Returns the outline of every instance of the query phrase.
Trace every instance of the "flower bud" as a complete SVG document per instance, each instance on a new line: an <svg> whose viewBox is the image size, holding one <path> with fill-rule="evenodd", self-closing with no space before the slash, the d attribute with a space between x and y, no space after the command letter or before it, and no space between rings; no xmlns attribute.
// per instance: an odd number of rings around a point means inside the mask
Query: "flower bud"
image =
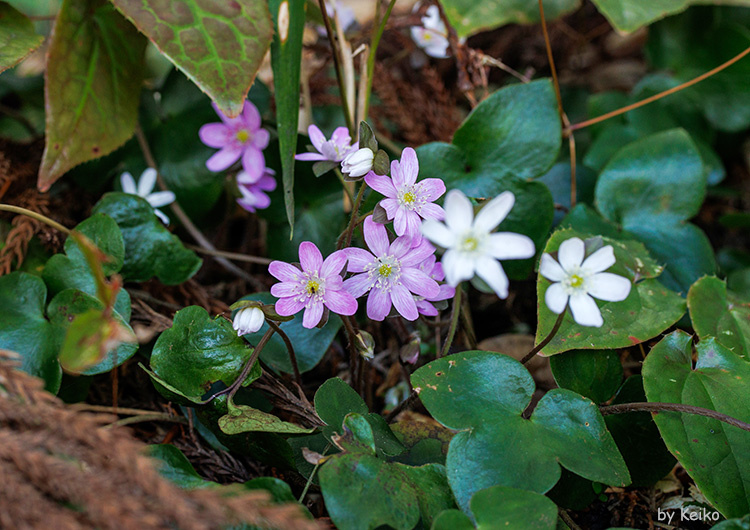
<svg viewBox="0 0 750 530"><path fill-rule="evenodd" d="M341 166L342 172L349 175L349 177L361 177L368 173L373 167L374 154L372 150L366 147L358 150L350 154L342 161Z"/></svg>
<svg viewBox="0 0 750 530"><path fill-rule="evenodd" d="M263 310L258 307L252 306L241 308L235 315L233 321L233 327L237 332L239 336L256 332L262 327L265 320L265 316Z"/></svg>
<svg viewBox="0 0 750 530"><path fill-rule="evenodd" d="M374 358L374 353L375 345L374 340L371 334L365 331L360 331L356 336L356 341L355 345L358 352L362 357L368 360Z"/></svg>

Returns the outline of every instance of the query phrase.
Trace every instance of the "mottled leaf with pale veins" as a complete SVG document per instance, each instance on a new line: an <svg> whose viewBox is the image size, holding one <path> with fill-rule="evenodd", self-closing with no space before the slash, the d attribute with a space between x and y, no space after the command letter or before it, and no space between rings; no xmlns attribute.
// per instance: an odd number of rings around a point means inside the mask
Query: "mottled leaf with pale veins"
<svg viewBox="0 0 750 530"><path fill-rule="evenodd" d="M183 0L178 2L165 0L112 0L113 4L143 33L152 41L163 54L215 102L224 114L234 117L240 113L249 90L264 56L270 45L273 27L267 3L261 0Z"/></svg>
<svg viewBox="0 0 750 530"><path fill-rule="evenodd" d="M61 176L70 169L82 163L107 154L123 144L133 133L137 120L137 114L143 71L143 56L146 42L131 25L116 12L113 7L102 0L64 0L54 27L48 55L45 92L46 120L46 143L37 186L44 192Z"/></svg>
<svg viewBox="0 0 750 530"><path fill-rule="evenodd" d="M0 72L7 70L19 62L41 44L44 38L35 32L32 22L24 15L5 2L0 2Z"/></svg>

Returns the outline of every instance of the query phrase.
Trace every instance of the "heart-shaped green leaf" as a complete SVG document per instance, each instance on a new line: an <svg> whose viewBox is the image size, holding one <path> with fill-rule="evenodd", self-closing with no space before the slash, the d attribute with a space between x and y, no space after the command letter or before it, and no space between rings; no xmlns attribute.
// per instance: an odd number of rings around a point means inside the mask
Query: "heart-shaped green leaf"
<svg viewBox="0 0 750 530"><path fill-rule="evenodd" d="M573 349L612 349L628 347L654 337L678 321L685 312L685 302L677 294L663 286L656 278L663 271L650 256L642 244L636 241L621 241L603 237L589 241L612 246L617 261L608 271L636 282L627 298L620 302L610 302L596 301L604 321L602 327L588 327L577 324L567 309L558 331L549 343L541 350L542 354L550 355ZM545 305L545 293L551 282L540 274L537 281L538 299L538 316L537 343L545 338L551 331L558 316ZM567 228L554 233L547 243L546 253L556 252L563 241L573 237L587 240L587 235Z"/></svg>
<svg viewBox="0 0 750 530"><path fill-rule="evenodd" d="M713 252L706 236L701 230L685 221L697 213L703 201L706 189L706 177L701 156L688 134L683 129L673 129L640 139L622 148L609 162L598 179L595 195L598 207L602 214L642 241L655 258L667 266L661 281L669 288L687 293L690 285L702 275L714 273L716 266Z"/></svg>
<svg viewBox="0 0 750 530"><path fill-rule="evenodd" d="M61 176L70 169L82 163L110 153L125 142L133 133L137 120L137 112L144 71L143 58L146 41L109 3L102 0L64 0L56 19L47 59L45 99L46 105L46 142L37 185L44 192Z"/></svg>
<svg viewBox="0 0 750 530"><path fill-rule="evenodd" d="M520 362L501 354L478 351L470 351L436 360L417 370L412 376L412 383L424 405L435 419L450 429L459 430L450 443L446 465L449 482L460 507L468 514L470 498L478 491L494 485L502 485L543 493L552 488L561 476L560 465L586 478L612 485L627 485L630 481L627 468L595 404L570 390L555 389L549 392L540 400L530 419L523 419L522 414L528 405L535 388L533 379Z"/></svg>
<svg viewBox="0 0 750 530"><path fill-rule="evenodd" d="M639 0L593 0L598 9L610 22L616 29L622 32L632 32L639 28L663 17L683 11L691 4L697 0L660 0L652 2L643 2Z"/></svg>
<svg viewBox="0 0 750 530"><path fill-rule="evenodd" d="M420 167L420 178L440 177L449 189L456 188L474 198L491 198L504 191L513 191L516 204L497 230L527 234L535 243L537 249L541 247L551 227L554 208L552 196L544 184L528 181L546 174L556 159L560 148L561 132L554 91L548 79L525 84L513 85L497 91L477 106L454 134L453 143L430 143L417 148ZM523 260L522 262L510 261L503 264L510 276L515 278L526 277L534 260Z"/></svg>
<svg viewBox="0 0 750 530"><path fill-rule="evenodd" d="M214 383L221 382L228 386L236 380L253 351L243 339L238 337L229 321L221 317L211 319L206 310L196 306L191 306L176 312L173 325L159 336L153 348L150 364L154 374L188 398L182 402L187 405L201 400L202 396L208 392ZM247 385L262 375L260 366L256 363L243 385ZM155 381L158 390L161 386Z"/></svg>
<svg viewBox="0 0 750 530"><path fill-rule="evenodd" d="M493 530L497 529L516 530L555 530L557 526L557 506L549 498L534 492L503 486L493 486L475 493L472 497L470 503L470 510L476 522L476 527L467 515L457 510L447 510L441 513L435 520L431 530Z"/></svg>
<svg viewBox="0 0 750 530"><path fill-rule="evenodd" d="M145 281L155 276L164 284L171 285L184 282L197 272L203 262L191 251L186 249L178 238L167 230L155 214L150 204L140 197L120 192L106 193L93 209L93 213L104 213L113 218L121 230L125 245L125 258L121 273L124 279L134 281Z"/></svg>
<svg viewBox="0 0 750 530"><path fill-rule="evenodd" d="M183 0L179 2L163 2L156 0L112 0L113 4L143 33L147 36L166 57L215 101L219 108L228 116L235 117L241 112L245 99L270 43L273 30L267 2L260 0Z"/></svg>
<svg viewBox="0 0 750 530"><path fill-rule="evenodd" d="M643 365L644 388L649 401L683 404L711 409L745 422L750 422L750 365L712 338L705 339L696 345L697 362L693 362L693 347L691 336L681 331L674 331L652 349ZM653 417L668 448L680 462L709 501L727 517L739 517L750 512L750 490L747 486L750 481L750 433L712 418L699 415L673 412L660 412Z"/></svg>
<svg viewBox="0 0 750 530"><path fill-rule="evenodd" d="M43 43L44 37L36 33L30 19L5 2L0 2L0 73L6 70L19 62Z"/></svg>
<svg viewBox="0 0 750 530"><path fill-rule="evenodd" d="M41 278L24 272L14 272L0 277L0 321L2 325L0 336L0 348L12 351L21 355L21 369L28 373L44 380L46 390L55 393L59 389L62 373L57 357L66 331L45 318L45 306L47 295L47 289Z"/></svg>
<svg viewBox="0 0 750 530"><path fill-rule="evenodd" d="M147 446L146 451L148 455L158 461L157 465L160 475L167 479L181 488L186 489L195 489L218 486L218 484L209 481L201 477L190 462L185 456L179 448L169 444L153 444Z"/></svg>
<svg viewBox="0 0 750 530"><path fill-rule="evenodd" d="M550 366L554 377L559 387L574 391L598 404L606 401L613 396L620 386L623 376L623 371L619 356L612 350L573 350L550 358Z"/></svg>
<svg viewBox="0 0 750 530"><path fill-rule="evenodd" d="M715 337L718 342L743 359L750 360L747 355L750 351L750 302L728 291L725 282L715 277L703 277L690 287L687 300L691 319L694 328L700 338Z"/></svg>
<svg viewBox="0 0 750 530"><path fill-rule="evenodd" d="M270 432L284 434L308 434L314 431L314 428L304 428L288 422L283 421L273 415L245 405L230 406L228 414L219 419L218 424L222 431L230 435L247 432Z"/></svg>

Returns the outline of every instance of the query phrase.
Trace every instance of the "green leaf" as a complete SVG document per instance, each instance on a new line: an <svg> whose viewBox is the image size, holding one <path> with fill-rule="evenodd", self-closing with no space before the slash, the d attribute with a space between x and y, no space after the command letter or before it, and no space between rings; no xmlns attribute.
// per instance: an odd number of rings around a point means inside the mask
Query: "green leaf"
<svg viewBox="0 0 750 530"><path fill-rule="evenodd" d="M426 422L417 420L401 421L390 425L391 430L399 441L408 449L404 452L393 459L408 465L423 465L429 463L436 463L444 465L450 441L454 435L452 431L435 422Z"/></svg>
<svg viewBox="0 0 750 530"><path fill-rule="evenodd" d="M288 337L294 349L300 372L304 373L314 368L324 356L342 325L340 317L332 313L327 323L321 328L307 329L302 326L302 316L278 324L280 328ZM287 373L293 373L287 347L282 338L276 332L268 342L261 352L260 358L273 369ZM277 299L268 293L256 293L239 299L259 301L265 304L273 304ZM269 327L265 321L263 325L256 333L244 335L245 339L252 344L257 344Z"/></svg>
<svg viewBox="0 0 750 530"><path fill-rule="evenodd" d="M598 207L604 216L638 238L660 262L667 264L663 280L664 284L672 289L686 293L690 285L700 276L713 273L716 267L712 249L704 233L686 220L697 214L706 192L706 177L701 156L687 133L680 128L652 135L634 142L621 149L609 162L598 179L595 193Z"/></svg>
<svg viewBox="0 0 750 530"><path fill-rule="evenodd" d="M750 360L748 356L750 349L750 302L728 291L725 282L715 277L703 277L690 287L687 300L693 326L698 335L702 340L712 336L723 346L745 360Z"/></svg>
<svg viewBox="0 0 750 530"><path fill-rule="evenodd" d="M123 235L125 246L125 258L121 273L124 279L132 281L145 281L155 276L164 284L171 285L182 283L194 275L203 263L194 253L184 247L178 237L170 233L156 216L150 204L140 197L120 192L106 193L93 209L93 214L100 213L107 214L115 220Z"/></svg>
<svg viewBox="0 0 750 530"><path fill-rule="evenodd" d="M157 466L160 474L162 476L183 489L195 489L211 487L215 487L219 485L203 478L198 474L193 466L179 448L169 444L154 444L147 446L146 451L149 456L159 461Z"/></svg>
<svg viewBox="0 0 750 530"><path fill-rule="evenodd" d="M554 377L559 387L568 389L578 393L598 404L606 401L613 396L620 386L623 375L623 371L619 356L612 350L573 350L550 358L550 366Z"/></svg>
<svg viewBox="0 0 750 530"><path fill-rule="evenodd" d="M154 0L112 0L113 4L143 33L148 37L169 60L216 102L221 111L228 116L235 117L241 112L246 97L270 43L273 30L267 3L260 0L185 0L176 4Z"/></svg>
<svg viewBox="0 0 750 530"><path fill-rule="evenodd" d="M46 389L55 394L60 386L62 372L57 357L65 334L64 330L46 319L44 312L48 289L40 278L24 272L14 272L0 277L0 320L3 330L0 334L0 349L10 350L21 355L21 370L44 380Z"/></svg>
<svg viewBox="0 0 750 530"><path fill-rule="evenodd" d="M697 0L659 0L648 2L644 2L640 0L592 0L599 10L618 31L625 32L632 32L639 28L663 17L683 11L691 4Z"/></svg>
<svg viewBox="0 0 750 530"><path fill-rule="evenodd" d="M750 530L750 515L746 515L740 519L733 519L724 521L712 527L712 530Z"/></svg>
<svg viewBox="0 0 750 530"><path fill-rule="evenodd" d="M220 381L228 386L236 380L253 351L233 330L231 322L220 316L212 320L206 310L196 306L191 306L176 312L172 326L161 334L155 343L151 357L150 364L154 374L176 389L190 400L182 404L189 404L199 401L210 389L212 385ZM247 385L262 375L260 366L256 363L243 385Z"/></svg>
<svg viewBox="0 0 750 530"><path fill-rule="evenodd" d="M672 470L676 461L665 445L650 413L646 412L632 412L625 414L617 414L605 416L605 421L628 467L634 487L650 487L663 478ZM612 403L613 405L626 403L645 402L646 396L643 387L643 378L639 375L633 375L627 379L618 392Z"/></svg>
<svg viewBox="0 0 750 530"><path fill-rule="evenodd" d="M277 417L273 415L245 405L231 406L228 414L219 419L218 424L222 431L229 435L247 432L270 432L284 434L308 434L314 431L314 428L304 428L281 420Z"/></svg>
<svg viewBox="0 0 750 530"><path fill-rule="evenodd" d="M47 59L45 100L46 104L46 143L39 174L38 187L44 192L61 176L70 169L82 163L110 153L130 138L134 131L144 70L143 61L146 40L104 0L64 0L56 19Z"/></svg>
<svg viewBox="0 0 750 530"><path fill-rule="evenodd" d="M750 365L712 338L703 340L695 346L697 361L693 361L693 347L690 335L675 330L652 349L643 365L644 388L649 401L683 404L711 409L745 422L750 422L750 394L747 383L750 379ZM750 453L746 450L750 443L750 433L714 419L698 415L673 412L660 412L653 417L668 448L679 461L708 500L726 517L740 517L750 511Z"/></svg>
<svg viewBox="0 0 750 530"><path fill-rule="evenodd" d="M436 519L431 530L462 530L466 529L489 530L501 529L512 530L555 530L557 523L557 506L549 498L534 492L502 486L494 486L477 492L472 497L470 503L471 512L476 522L476 526L472 523L470 518L457 510L448 510L441 513Z"/></svg>
<svg viewBox="0 0 750 530"><path fill-rule="evenodd" d="M97 296L96 281L89 265L77 242L72 237L68 237L65 242L64 247L65 254L55 254L48 261L42 272L42 276L52 296L66 289L76 289L92 296ZM123 265L125 252L122 234L116 222L109 216L102 214L96 214L77 225L74 229L87 237L104 253L110 257L110 261L102 263L102 271L108 276L120 271ZM127 323L131 312L130 297L126 289L121 289L115 303L115 309Z"/></svg>
<svg viewBox="0 0 750 530"><path fill-rule="evenodd" d="M275 84L275 93L277 126L282 169L282 178L285 207L291 235L294 227L294 172L298 125L300 92L300 79L302 48L302 38L305 25L306 0L269 0L269 6L276 30L271 45L271 62L275 79L284 80Z"/></svg>
<svg viewBox="0 0 750 530"><path fill-rule="evenodd" d="M564 240L577 236L591 244L612 245L617 262L608 271L636 282L625 301L616 302L596 301L604 320L603 327L588 327L577 324L567 309L559 330L549 343L541 350L541 354L550 355L574 349L612 349L629 347L652 338L678 321L685 312L685 302L675 293L663 286L656 278L663 271L650 256L641 243L634 241L620 241L604 237L587 239L587 235L573 230L566 229L555 232L549 240L543 252L554 253ZM537 281L538 303L538 326L536 338L537 344L550 333L558 316L547 307L544 299L546 290L552 283L540 274Z"/></svg>
<svg viewBox="0 0 750 530"><path fill-rule="evenodd" d="M450 23L456 30L459 37L465 37L486 30L490 30L503 25L515 23L522 24L533 24L540 21L538 3L524 0L487 0L480 2L472 0L443 0L441 4ZM573 11L580 6L580 0L544 0L544 7L545 19L549 21Z"/></svg>
<svg viewBox="0 0 750 530"><path fill-rule="evenodd" d="M560 477L560 465L586 478L612 485L627 485L630 480L626 466L595 404L572 391L560 389L551 390L540 400L530 419L523 419L522 414L531 399L535 386L531 375L519 362L505 355L479 351L471 351L436 360L417 370L412 376L412 383L424 405L437 421L449 428L459 431L450 442L446 465L449 483L460 507L466 512L473 493L491 486L501 485L543 493L552 488Z"/></svg>
<svg viewBox="0 0 750 530"><path fill-rule="evenodd" d="M44 39L42 35L37 34L30 19L5 2L0 2L0 73L14 66L42 44Z"/></svg>
<svg viewBox="0 0 750 530"><path fill-rule="evenodd" d="M47 313L51 322L66 331L66 338L59 355L61 362L65 370L86 375L92 375L109 372L113 368L120 365L132 357L138 349L138 344L134 342L123 342L112 348L100 359L100 341L90 345L88 356L76 341L90 338L99 333L103 333L105 338L109 333L117 331L113 326L118 326L124 331L116 335L134 337L133 331L124 317L115 311L110 319L102 316L103 304L98 298L77 289L66 289L54 296L47 309Z"/></svg>

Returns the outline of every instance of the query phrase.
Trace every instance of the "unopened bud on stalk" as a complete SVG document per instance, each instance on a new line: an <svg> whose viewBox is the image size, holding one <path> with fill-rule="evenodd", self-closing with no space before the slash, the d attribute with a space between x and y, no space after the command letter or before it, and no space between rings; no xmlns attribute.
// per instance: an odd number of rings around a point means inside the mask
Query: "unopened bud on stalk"
<svg viewBox="0 0 750 530"><path fill-rule="evenodd" d="M250 306L240 309L235 315L233 321L233 327L237 332L239 336L256 332L262 327L265 320L265 316L262 309L256 306Z"/></svg>
<svg viewBox="0 0 750 530"><path fill-rule="evenodd" d="M355 346L359 354L364 358L369 360L374 358L374 353L375 345L374 340L371 334L365 331L360 331L356 336Z"/></svg>

